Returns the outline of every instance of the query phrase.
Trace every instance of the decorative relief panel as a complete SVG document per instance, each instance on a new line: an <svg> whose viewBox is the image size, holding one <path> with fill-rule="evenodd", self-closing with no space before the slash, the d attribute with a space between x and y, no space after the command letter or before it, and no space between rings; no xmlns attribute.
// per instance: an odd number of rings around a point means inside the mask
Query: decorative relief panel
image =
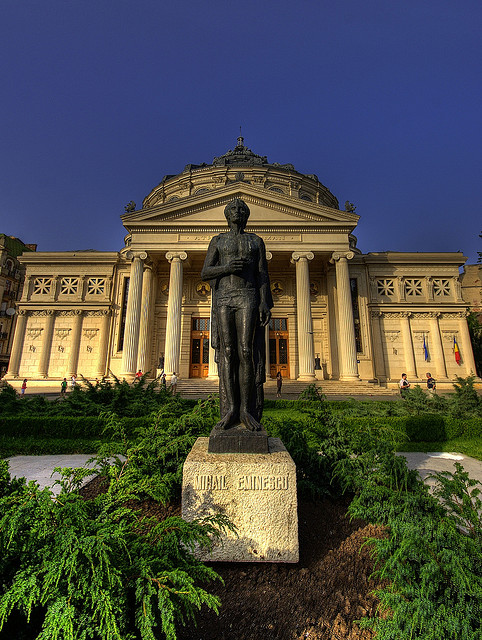
<svg viewBox="0 0 482 640"><path fill-rule="evenodd" d="M43 330L43 328L37 327L30 327L26 329L27 336L28 338L34 340L38 338L41 334Z"/></svg>
<svg viewBox="0 0 482 640"><path fill-rule="evenodd" d="M55 331L55 336L59 338L61 340L63 340L68 337L71 330L70 328L56 328Z"/></svg>
<svg viewBox="0 0 482 640"><path fill-rule="evenodd" d="M383 332L387 341L394 342L400 339L400 331L398 330L384 330Z"/></svg>
<svg viewBox="0 0 482 640"><path fill-rule="evenodd" d="M97 334L99 330L98 328L84 328L83 331L83 336L87 338L88 340L92 340Z"/></svg>
<svg viewBox="0 0 482 640"><path fill-rule="evenodd" d="M442 330L442 340L445 342L453 342L453 338L458 336L458 331L456 330Z"/></svg>

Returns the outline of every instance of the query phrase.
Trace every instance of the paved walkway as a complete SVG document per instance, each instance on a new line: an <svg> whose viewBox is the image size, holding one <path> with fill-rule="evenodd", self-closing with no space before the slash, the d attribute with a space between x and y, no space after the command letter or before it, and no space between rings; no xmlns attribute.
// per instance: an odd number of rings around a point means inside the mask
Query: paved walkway
<svg viewBox="0 0 482 640"><path fill-rule="evenodd" d="M55 480L60 477L57 473L53 474L53 468L58 467L81 467L96 454L78 454L75 455L16 456L8 459L11 476L20 477L25 477L28 481L33 480L37 482L42 489L47 486L52 487L52 491L57 494L61 491L59 485L54 485ZM429 453L399 453L406 458L409 468L418 470L423 481L431 473L442 471L454 471L454 462L460 462L471 478L477 479L482 485L482 461L477 460L461 454L433 452ZM90 463L89 468L95 466ZM433 485L433 480L428 482Z"/></svg>

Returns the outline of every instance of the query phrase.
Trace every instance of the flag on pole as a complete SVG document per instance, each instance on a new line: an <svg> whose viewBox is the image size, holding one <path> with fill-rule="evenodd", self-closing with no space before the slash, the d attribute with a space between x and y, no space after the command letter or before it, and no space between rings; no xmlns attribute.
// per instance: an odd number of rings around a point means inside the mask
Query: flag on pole
<svg viewBox="0 0 482 640"><path fill-rule="evenodd" d="M423 338L423 342L424 356L426 362L428 359L428 351L425 338L425 334Z"/></svg>
<svg viewBox="0 0 482 640"><path fill-rule="evenodd" d="M456 339L455 335L454 338L454 354L456 363L460 365L460 362L461 358L460 353Z"/></svg>

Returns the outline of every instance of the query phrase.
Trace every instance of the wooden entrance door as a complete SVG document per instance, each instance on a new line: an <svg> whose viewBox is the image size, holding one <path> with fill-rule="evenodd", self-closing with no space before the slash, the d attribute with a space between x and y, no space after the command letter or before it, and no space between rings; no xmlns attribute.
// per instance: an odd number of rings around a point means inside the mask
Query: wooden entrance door
<svg viewBox="0 0 482 640"><path fill-rule="evenodd" d="M210 323L209 318L192 318L191 334L190 377L196 377L198 378L207 377L209 372L209 355Z"/></svg>
<svg viewBox="0 0 482 640"><path fill-rule="evenodd" d="M279 370L283 378L289 378L289 346L287 322L287 318L271 318L269 328L269 351L270 365L269 369L271 378L275 378Z"/></svg>

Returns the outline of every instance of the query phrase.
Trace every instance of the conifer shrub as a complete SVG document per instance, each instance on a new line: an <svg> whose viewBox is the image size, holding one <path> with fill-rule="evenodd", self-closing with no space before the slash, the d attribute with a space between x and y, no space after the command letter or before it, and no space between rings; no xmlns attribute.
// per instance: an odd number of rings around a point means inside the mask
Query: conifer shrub
<svg viewBox="0 0 482 640"><path fill-rule="evenodd" d="M8 628L12 614L21 616L24 624L38 625L38 639L152 640L159 637L175 640L177 626L194 622L196 612L204 605L218 612L220 601L206 590L205 585L218 577L214 571L196 559L193 552L197 546L210 547L214 539L232 526L222 515L189 524L174 516L161 521L143 517L132 507L147 496L165 502L179 491L183 462L196 437L210 430L218 417L218 407L215 398L199 403L195 410L172 421L170 429L158 428L166 417L161 409L150 425L144 428L134 447L127 441L124 423L111 413L102 416L106 426L106 434L116 438L112 443L103 445L97 458L100 468L95 472L88 469L59 469L61 490L58 497L32 483L10 479L5 462L0 463L0 631ZM86 502L77 491L82 480L94 473L104 474L108 480L106 493Z"/></svg>

